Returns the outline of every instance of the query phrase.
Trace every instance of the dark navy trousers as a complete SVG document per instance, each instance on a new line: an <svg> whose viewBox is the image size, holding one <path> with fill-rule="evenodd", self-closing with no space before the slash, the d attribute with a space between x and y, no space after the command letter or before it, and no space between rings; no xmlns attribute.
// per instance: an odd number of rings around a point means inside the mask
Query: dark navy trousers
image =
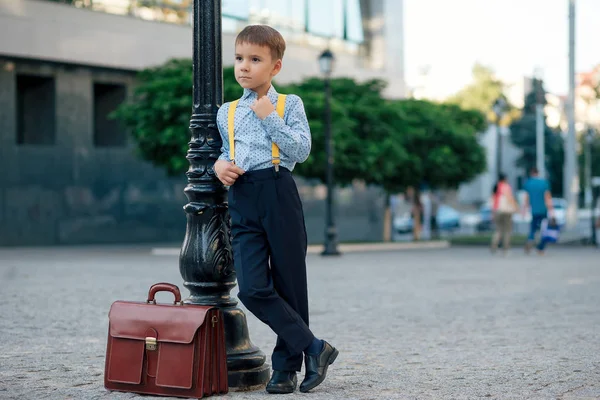
<svg viewBox="0 0 600 400"><path fill-rule="evenodd" d="M290 171L281 167L278 173L272 168L247 172L239 177L228 193L234 263L239 287L239 298L249 311L266 324L277 334L277 341L272 357L272 368L279 371L300 371L302 363L302 352L315 339L308 326L309 322L306 263L307 238L301 201Z"/></svg>

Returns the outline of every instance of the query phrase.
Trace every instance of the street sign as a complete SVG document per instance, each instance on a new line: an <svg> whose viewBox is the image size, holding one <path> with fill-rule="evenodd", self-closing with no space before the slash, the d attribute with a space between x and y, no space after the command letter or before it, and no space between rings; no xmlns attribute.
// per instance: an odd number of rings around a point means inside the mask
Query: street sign
<svg viewBox="0 0 600 400"><path fill-rule="evenodd" d="M600 176L596 176L598 177L592 177L591 184L592 182L592 186L600 186Z"/></svg>

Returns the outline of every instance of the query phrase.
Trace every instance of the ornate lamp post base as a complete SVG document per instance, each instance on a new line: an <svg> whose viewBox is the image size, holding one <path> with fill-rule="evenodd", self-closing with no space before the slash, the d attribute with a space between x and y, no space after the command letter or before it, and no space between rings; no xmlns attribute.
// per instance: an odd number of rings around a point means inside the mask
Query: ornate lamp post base
<svg viewBox="0 0 600 400"><path fill-rule="evenodd" d="M271 367L265 363L267 357L260 349L251 342L247 324L246 316L242 310L237 307L238 302L229 296L229 290L235 286L235 282L227 282L223 284L215 283L195 283L187 281L183 285L190 290L190 296L183 302L200 305L218 305L223 314L225 329L225 338L227 354L228 384L231 391L249 391L263 387L270 378ZM181 268L182 275L186 276L187 268ZM223 264L231 265L231 259ZM189 264L182 263L180 267L184 267ZM216 292L212 295L205 292ZM213 295L219 293L218 297Z"/></svg>
<svg viewBox="0 0 600 400"><path fill-rule="evenodd" d="M335 227L330 226L326 230L326 238L323 252L320 254L323 256L337 256L341 255L337 247L337 235Z"/></svg>
<svg viewBox="0 0 600 400"><path fill-rule="evenodd" d="M263 387L270 377L270 366L265 363L265 354L249 340L249 336L245 314L237 307L220 308L223 312L226 329L226 345L228 352L227 364L228 366L228 384L230 389L243 391L252 390L259 387Z"/></svg>

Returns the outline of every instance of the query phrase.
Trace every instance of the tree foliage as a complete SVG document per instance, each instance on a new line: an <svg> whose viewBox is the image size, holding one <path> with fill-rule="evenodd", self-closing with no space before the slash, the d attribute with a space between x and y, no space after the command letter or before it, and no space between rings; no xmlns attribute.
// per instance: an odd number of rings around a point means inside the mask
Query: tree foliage
<svg viewBox="0 0 600 400"><path fill-rule="evenodd" d="M522 154L517 161L517 165L528 171L531 167L536 166L537 153L536 142L536 97L539 96L541 103L545 105L545 92L542 81L534 80L532 91L526 96L521 118L512 123L510 127L512 143L522 150ZM546 123L546 119L544 114L545 161L545 165L552 192L558 194L563 193L564 142L560 132L553 131Z"/></svg>
<svg viewBox="0 0 600 400"><path fill-rule="evenodd" d="M460 183L471 180L477 175L485 170L486 160L484 151L477 141L477 135L485 129L486 123L484 116L480 112L473 110L464 110L455 105L441 105L423 101L407 100L397 103L403 113L401 120L407 123L406 131L412 133L405 136L405 147L410 154L416 155L420 162L418 166L422 180L432 187L441 188L456 188Z"/></svg>
<svg viewBox="0 0 600 400"><path fill-rule="evenodd" d="M409 186L418 186L424 183L436 188L453 188L473 178L485 169L485 154L477 140L477 133L483 131L486 125L484 116L476 110L466 111L455 105L446 105L411 99L395 101L384 100L381 93L385 86L384 82L377 80L358 83L348 77L331 80L332 92L332 111L336 182L347 183L359 177L369 183L381 185L389 192L398 192ZM281 89L300 95L304 100L313 139L313 150L308 161L297 166L298 173L304 176L323 179L325 175L324 133L323 114L324 86L320 79L313 78L296 85L291 85Z"/></svg>
<svg viewBox="0 0 600 400"><path fill-rule="evenodd" d="M372 80L360 83L348 78L331 79L332 98L331 103L336 183L347 184L356 179L361 179L368 183L380 185L390 192L397 192L409 186L416 186L425 183L432 187L446 188L455 187L484 171L485 155L477 140L477 133L483 131L486 123L483 115L476 110L466 111L458 106L415 100L388 101L381 95L386 83L380 80ZM165 169L171 175L181 174L189 168L185 156L188 146L189 134L188 130L192 100L192 65L190 60L172 60L163 65L140 72L133 98L113 114L130 129L142 157ZM312 133L312 150L309 159L296 167L296 172L303 177L324 180L326 163L324 128L324 83L321 79L309 78L299 83L281 86L274 84L279 92L299 95L303 100ZM232 67L223 71L224 85L224 101L230 101L240 97L243 92L235 81Z"/></svg>
<svg viewBox="0 0 600 400"><path fill-rule="evenodd" d="M112 115L121 121L129 130L137 146L138 153L141 157L166 170L169 175L180 175L188 169L189 163L185 157L190 136L188 129L191 115L192 93L192 64L190 59L174 59L158 67L146 69L138 73L137 80L137 85L131 100L121 105Z"/></svg>
<svg viewBox="0 0 600 400"><path fill-rule="evenodd" d="M476 62L472 69L473 81L447 100L448 103L456 104L465 109L474 109L486 114L491 110L495 100L503 94L505 87L504 83L496 78L492 69Z"/></svg>

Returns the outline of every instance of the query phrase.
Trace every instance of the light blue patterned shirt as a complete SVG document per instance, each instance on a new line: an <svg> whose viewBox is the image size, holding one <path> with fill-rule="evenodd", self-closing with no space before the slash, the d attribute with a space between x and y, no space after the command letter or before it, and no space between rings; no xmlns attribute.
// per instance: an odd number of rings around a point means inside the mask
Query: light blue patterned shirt
<svg viewBox="0 0 600 400"><path fill-rule="evenodd" d="M292 171L296 163L304 162L308 158L311 148L311 138L310 131L302 100L297 95L288 95L286 99L284 118L280 118L275 110L262 121L250 107L257 99L257 93L249 89L244 89L244 93L237 106L235 113L234 131L235 149L235 164L245 171L250 171L272 167L272 142L276 143L280 150L280 165ZM219 159L230 161L228 129L228 111L231 103L226 103L218 109L217 124L223 143ZM276 108L278 94L272 85L266 95Z"/></svg>

